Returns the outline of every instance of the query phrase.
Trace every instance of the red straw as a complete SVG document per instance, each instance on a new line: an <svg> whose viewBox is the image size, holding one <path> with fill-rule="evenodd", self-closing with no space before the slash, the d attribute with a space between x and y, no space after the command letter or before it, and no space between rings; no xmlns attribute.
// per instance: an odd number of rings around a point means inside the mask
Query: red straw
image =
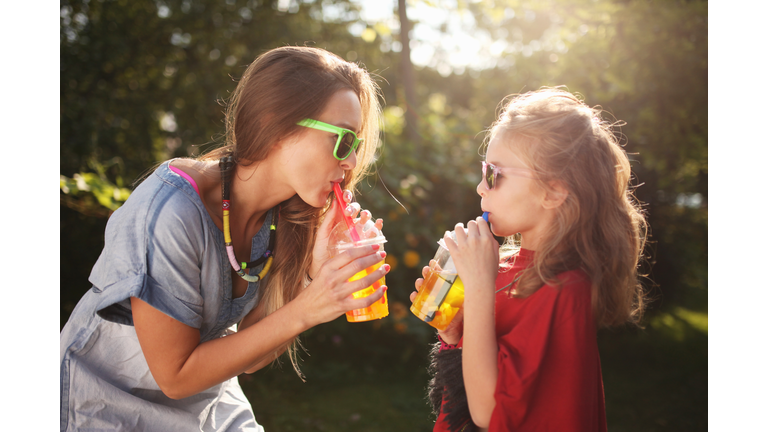
<svg viewBox="0 0 768 432"><path fill-rule="evenodd" d="M333 190L339 207L343 217L349 230L352 240L356 242L360 241L359 236L354 226L354 223L351 216L345 214L344 210L347 206L342 197L342 192L340 187L340 183L334 183Z"/></svg>

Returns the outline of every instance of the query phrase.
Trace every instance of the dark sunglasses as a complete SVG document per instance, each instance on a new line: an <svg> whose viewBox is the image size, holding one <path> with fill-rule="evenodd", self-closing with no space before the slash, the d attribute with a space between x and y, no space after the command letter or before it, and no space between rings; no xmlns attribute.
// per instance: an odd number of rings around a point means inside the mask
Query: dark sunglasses
<svg viewBox="0 0 768 432"><path fill-rule="evenodd" d="M309 119L305 119L297 123L297 125L337 134L337 140L333 152L334 157L339 160L342 161L349 157L363 142L363 139L358 139L357 135L353 131L335 126L315 120Z"/></svg>
<svg viewBox="0 0 768 432"><path fill-rule="evenodd" d="M534 178L533 171L525 168L514 168L510 167L506 168L499 168L493 164L482 161L482 167L483 179L486 189L490 190L494 189L497 183L497 178L500 173L504 173L515 176L531 178Z"/></svg>

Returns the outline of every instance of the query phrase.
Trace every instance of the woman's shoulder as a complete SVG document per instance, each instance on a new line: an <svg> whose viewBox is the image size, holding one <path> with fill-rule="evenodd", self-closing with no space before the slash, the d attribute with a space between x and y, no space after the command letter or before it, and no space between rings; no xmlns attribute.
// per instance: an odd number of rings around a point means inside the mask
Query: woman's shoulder
<svg viewBox="0 0 768 432"><path fill-rule="evenodd" d="M144 208L171 207L178 210L198 211L203 209L202 203L193 186L184 178L170 169L170 163L173 159L162 163L136 187L125 204L126 208Z"/></svg>
<svg viewBox="0 0 768 432"><path fill-rule="evenodd" d="M107 237L128 235L138 238L143 237L144 233L164 231L170 233L203 231L206 226L207 212L192 186L186 180L169 169L169 160L159 166L136 187L126 202L111 215L107 224Z"/></svg>

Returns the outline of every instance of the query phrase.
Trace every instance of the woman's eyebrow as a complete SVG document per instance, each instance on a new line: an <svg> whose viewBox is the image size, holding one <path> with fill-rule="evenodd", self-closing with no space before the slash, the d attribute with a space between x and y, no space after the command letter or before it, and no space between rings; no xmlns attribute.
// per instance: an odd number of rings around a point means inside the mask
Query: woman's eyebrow
<svg viewBox="0 0 768 432"><path fill-rule="evenodd" d="M338 124L331 123L329 124L333 124L335 126L349 130L355 132L356 134L360 132L358 131L356 131L354 127L348 123L344 122L342 122Z"/></svg>

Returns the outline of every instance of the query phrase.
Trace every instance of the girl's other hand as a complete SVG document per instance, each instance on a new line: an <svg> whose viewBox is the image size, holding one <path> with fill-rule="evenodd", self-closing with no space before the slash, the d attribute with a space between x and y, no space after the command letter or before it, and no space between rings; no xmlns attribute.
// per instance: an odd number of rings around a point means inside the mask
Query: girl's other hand
<svg viewBox="0 0 768 432"><path fill-rule="evenodd" d="M463 333L463 306L457 313L449 325L442 331L438 330L438 333L444 342L452 345L459 342ZM431 269L437 266L437 262L434 260L430 260L429 265L422 268L422 278L418 278L415 282L416 291L412 292L410 296L410 300L412 303L420 290Z"/></svg>

